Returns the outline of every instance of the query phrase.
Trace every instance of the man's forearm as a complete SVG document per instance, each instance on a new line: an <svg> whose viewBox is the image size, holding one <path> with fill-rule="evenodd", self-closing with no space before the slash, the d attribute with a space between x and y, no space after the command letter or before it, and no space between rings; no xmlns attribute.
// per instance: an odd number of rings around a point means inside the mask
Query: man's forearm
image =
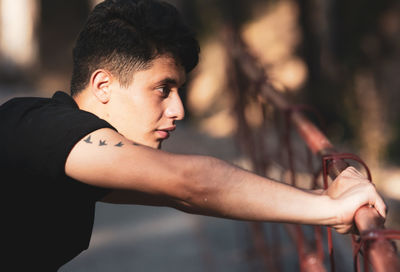
<svg viewBox="0 0 400 272"><path fill-rule="evenodd" d="M332 211L332 201L328 196L307 192L288 185L264 178L220 160L208 157L197 157L192 159L190 166L191 170L186 182L192 185L186 199L179 202L178 209L184 210L190 212L199 213L235 219L263 221L274 221L311 224L332 224L337 221Z"/></svg>

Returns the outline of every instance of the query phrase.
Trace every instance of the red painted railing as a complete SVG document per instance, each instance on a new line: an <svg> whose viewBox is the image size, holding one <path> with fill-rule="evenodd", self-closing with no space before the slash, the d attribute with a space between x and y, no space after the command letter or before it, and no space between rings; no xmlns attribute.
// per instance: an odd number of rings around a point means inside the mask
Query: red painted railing
<svg viewBox="0 0 400 272"><path fill-rule="evenodd" d="M254 56L249 53L245 44L236 31L231 28L226 28L225 35L229 63L228 65L229 89L233 92L235 103L235 111L237 115L239 130L238 139L240 144L247 152L257 173L262 175L266 173L267 162L258 149L263 149L263 144L260 140L257 145L251 141L258 141L251 134L249 125L245 119L245 103L249 96L265 105L267 101L284 114L286 118L286 132L285 143L288 154L288 163L291 176L291 184L296 185L293 157L290 139L291 126L296 128L298 133L312 153L320 158L322 166L322 173L325 187L328 186L328 176L333 180L349 165L348 160L356 161L364 167L371 181L371 176L368 168L362 160L353 154L341 154L337 152L332 144L319 128L306 118L302 111L310 109L304 106L294 106L288 103L282 94L276 91L267 81L266 72ZM384 221L373 207L363 206L355 213L355 224L359 234L352 235L354 267L355 271L360 271L359 257L362 252L364 259L364 271L368 271L370 266L377 272L385 271L390 272L400 271L400 262L392 239L400 239L400 231L385 230ZM289 224L285 224L285 229L296 244L299 257L300 271L326 271L323 259L321 229L315 228L316 246L311 245L305 241L304 236L299 226ZM258 234L254 236L261 255L265 256L268 252L259 240L261 236L258 222L253 228ZM332 235L328 227L328 246L332 271L336 270L333 255ZM258 136L262 138L262 132ZM272 270L278 270L274 266Z"/></svg>

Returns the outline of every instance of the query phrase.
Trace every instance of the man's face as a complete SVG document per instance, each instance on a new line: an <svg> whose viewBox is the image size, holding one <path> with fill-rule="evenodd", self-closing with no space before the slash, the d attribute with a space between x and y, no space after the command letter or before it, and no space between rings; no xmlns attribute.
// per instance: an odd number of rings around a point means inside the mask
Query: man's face
<svg viewBox="0 0 400 272"><path fill-rule="evenodd" d="M149 69L139 71L134 73L132 82L128 88L120 87L119 82L115 81L111 84L111 96L108 113L108 120L122 135L135 142L155 148L160 148L162 141L168 138L170 133L175 129L175 121L183 119L184 115L184 108L179 93L179 89L185 81L185 72L182 66L176 64L175 60L168 56L164 55L153 60Z"/></svg>

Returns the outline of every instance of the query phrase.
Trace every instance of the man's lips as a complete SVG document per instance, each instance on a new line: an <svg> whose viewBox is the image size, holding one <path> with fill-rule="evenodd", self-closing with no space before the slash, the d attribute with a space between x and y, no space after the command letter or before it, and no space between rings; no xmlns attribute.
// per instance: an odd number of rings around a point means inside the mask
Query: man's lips
<svg viewBox="0 0 400 272"><path fill-rule="evenodd" d="M171 127L159 129L156 130L156 132L158 136L158 138L163 139L167 139L172 131L175 130L176 127L174 126Z"/></svg>

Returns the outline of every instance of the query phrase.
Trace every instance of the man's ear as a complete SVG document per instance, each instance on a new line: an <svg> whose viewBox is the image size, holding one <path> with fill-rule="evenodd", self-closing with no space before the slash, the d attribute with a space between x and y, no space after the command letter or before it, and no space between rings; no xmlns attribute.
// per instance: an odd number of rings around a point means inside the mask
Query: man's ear
<svg viewBox="0 0 400 272"><path fill-rule="evenodd" d="M102 69L100 69L95 71L92 75L90 80L91 90L92 92L99 101L104 104L108 102L110 100L111 94L111 84L114 79L113 78L112 74L106 70Z"/></svg>

